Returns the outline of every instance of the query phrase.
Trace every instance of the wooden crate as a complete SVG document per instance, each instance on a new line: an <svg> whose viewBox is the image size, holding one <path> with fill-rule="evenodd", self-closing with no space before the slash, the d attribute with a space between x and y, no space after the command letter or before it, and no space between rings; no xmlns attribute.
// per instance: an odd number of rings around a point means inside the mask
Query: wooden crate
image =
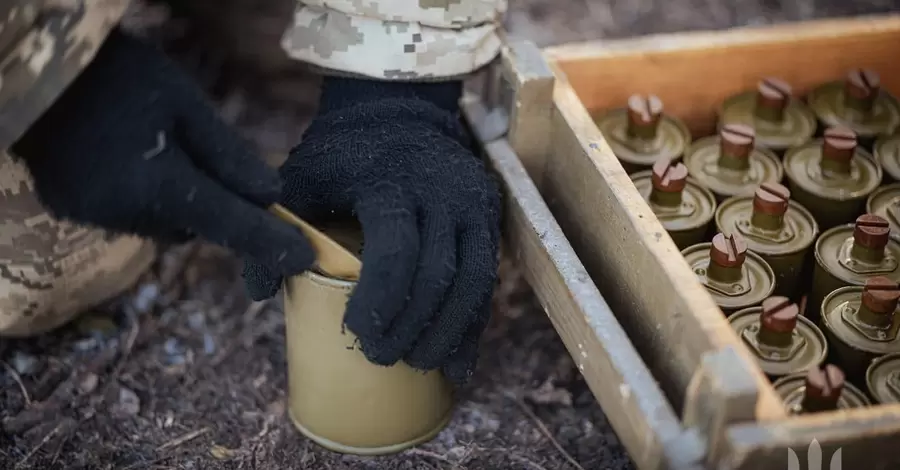
<svg viewBox="0 0 900 470"><path fill-rule="evenodd" d="M499 65L499 79L488 77L478 92L466 95L464 111L507 191L506 235L535 291L618 434L640 468L699 468L775 470L788 468L788 449L793 449L806 469L806 449L815 439L821 446L825 463L840 448L845 469L900 468L900 456L889 444L900 444L900 406L885 406L796 417L787 416L775 391L629 179L591 119L591 112L622 106L631 93L655 93L664 100L666 111L685 120L697 137L714 132L716 106L729 95L755 86L759 79L770 74L787 80L800 95L821 82L841 77L852 67L869 67L880 72L883 86L900 94L900 16L887 15L655 36L564 45L535 54L526 43L509 40ZM624 330L632 343L616 342ZM658 385L646 382L645 373L651 373Z"/></svg>

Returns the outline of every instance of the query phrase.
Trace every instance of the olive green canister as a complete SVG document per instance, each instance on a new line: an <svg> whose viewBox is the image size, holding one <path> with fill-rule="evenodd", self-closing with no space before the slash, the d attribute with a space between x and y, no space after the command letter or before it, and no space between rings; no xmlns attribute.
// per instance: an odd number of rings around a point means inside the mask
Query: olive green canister
<svg viewBox="0 0 900 470"><path fill-rule="evenodd" d="M900 125L900 104L896 98L881 86L880 78L874 70L854 69L849 72L843 80L837 80L825 83L813 89L807 96L807 103L815 114L822 128L841 126L851 129L859 136L861 145L869 149L877 138L894 133Z"/></svg>
<svg viewBox="0 0 900 470"><path fill-rule="evenodd" d="M773 77L761 80L755 90L749 90L735 95L726 99L719 110L718 123L720 129L729 124L743 124L755 129L757 146L768 149L780 156L789 148L801 145L814 136L817 127L815 115L803 101L792 97L792 88L783 80Z"/></svg>
<svg viewBox="0 0 900 470"><path fill-rule="evenodd" d="M886 136L882 136L875 141L872 152L876 160L883 167L883 175L882 182L887 183L900 182L900 132Z"/></svg>
<svg viewBox="0 0 900 470"><path fill-rule="evenodd" d="M870 153L857 145L855 133L845 128L830 128L825 133L824 138L813 140L801 146L790 149L784 156L785 175L793 198L812 213L823 231L841 224L851 223L856 217L864 212L867 198L881 184L882 168Z"/></svg>
<svg viewBox="0 0 900 470"><path fill-rule="evenodd" d="M739 232L744 238L750 251L760 255L772 268L776 277L776 285L774 294L798 299L801 294L802 279L808 256L819 233L818 225L810 212L797 202L790 200L790 192L786 187L775 183L765 183L758 187L753 196L738 196L730 198L720 204L715 217L717 230L724 233Z"/></svg>
<svg viewBox="0 0 900 470"><path fill-rule="evenodd" d="M812 368L805 372L801 372L783 377L774 382L773 386L778 394L782 399L789 414L796 415L859 408L871 406L871 402L862 391L848 382L840 368L832 364L828 364L821 368Z"/></svg>
<svg viewBox="0 0 900 470"><path fill-rule="evenodd" d="M900 404L900 352L886 355L874 360L868 367L866 377L867 388L870 396L876 403L883 404Z"/></svg>
<svg viewBox="0 0 900 470"><path fill-rule="evenodd" d="M758 186L764 183L781 183L784 172L780 159L770 150L755 146L755 133L752 127L738 124L728 124L719 131L718 135L701 138L690 145L684 156L684 161L690 175L696 179L699 183L713 192L719 202L729 197L752 194Z"/></svg>
<svg viewBox="0 0 900 470"><path fill-rule="evenodd" d="M629 99L626 107L614 109L604 113L595 118L595 123L625 170L629 174L648 169L659 160L676 160L681 158L685 150L692 140L690 132L684 122L677 118L664 113L662 101L656 96L633 95Z"/></svg>
<svg viewBox="0 0 900 470"><path fill-rule="evenodd" d="M713 194L688 175L687 168L681 163L674 163L669 160L660 160L649 170L632 174L631 178L638 191L644 198L680 250L682 250L692 245L703 242L716 209L716 202Z"/></svg>

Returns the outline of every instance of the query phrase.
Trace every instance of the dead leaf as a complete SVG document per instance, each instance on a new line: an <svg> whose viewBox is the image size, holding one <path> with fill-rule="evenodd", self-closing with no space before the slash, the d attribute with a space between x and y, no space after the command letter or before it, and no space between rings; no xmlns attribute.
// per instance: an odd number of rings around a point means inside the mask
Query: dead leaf
<svg viewBox="0 0 900 470"><path fill-rule="evenodd" d="M533 403L542 405L551 404L568 406L572 406L572 397L570 392L566 389L554 387L552 380L546 380L539 388L527 393L526 398Z"/></svg>
<svg viewBox="0 0 900 470"><path fill-rule="evenodd" d="M221 446L217 445L213 445L210 449L210 454L215 458L219 460L227 460L232 458L236 455L237 451Z"/></svg>

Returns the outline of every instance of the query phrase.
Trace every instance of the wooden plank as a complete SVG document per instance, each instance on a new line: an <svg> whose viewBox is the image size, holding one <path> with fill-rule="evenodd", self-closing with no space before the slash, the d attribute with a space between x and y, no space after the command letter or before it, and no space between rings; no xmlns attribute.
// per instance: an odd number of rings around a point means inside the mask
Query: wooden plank
<svg viewBox="0 0 900 470"><path fill-rule="evenodd" d="M705 353L733 346L741 359L735 364L757 383L759 391L756 413L757 420L784 418L784 410L772 387L709 294L700 283L659 221L631 182L575 93L563 77L558 76L554 99L556 107L553 122L553 155L546 166L544 196L571 243L620 321L677 407L683 406L687 386Z"/></svg>
<svg viewBox="0 0 900 470"><path fill-rule="evenodd" d="M487 157L503 183L505 196L505 211L506 239L527 279L617 434L640 469L695 468L704 451L701 437L682 428L676 414L596 287L557 224L524 167L504 137L490 142L481 141ZM463 102L464 114L476 134L488 113L476 97L468 96Z"/></svg>
<svg viewBox="0 0 900 470"><path fill-rule="evenodd" d="M623 40L586 42L544 49L545 56L563 71L587 108L591 112L623 106L631 93L654 93L663 100L667 112L685 120L696 136L710 135L715 129L715 115L721 100L734 93L754 88L762 76L779 76L793 86L796 96L801 96L821 82L842 78L853 67L867 67L878 71L884 88L900 93L900 61L896 60L900 26L900 14L874 16L735 28L728 30L653 35Z"/></svg>
<svg viewBox="0 0 900 470"><path fill-rule="evenodd" d="M792 449L801 464L796 470L808 468L806 460L808 446L815 440L821 448L823 465L817 468L837 470L843 469L888 470L900 469L900 454L896 450L900 440L900 404L855 410L815 414L795 417L784 421L737 425L730 428L726 435L728 450L727 457L719 462L717 467L739 470L773 470L788 469L788 449ZM839 450L842 467L829 466L832 456Z"/></svg>

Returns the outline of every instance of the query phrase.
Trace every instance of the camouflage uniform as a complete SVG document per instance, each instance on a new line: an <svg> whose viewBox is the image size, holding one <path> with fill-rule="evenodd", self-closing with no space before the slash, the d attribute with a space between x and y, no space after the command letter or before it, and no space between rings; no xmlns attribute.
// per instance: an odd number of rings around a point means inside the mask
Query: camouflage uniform
<svg viewBox="0 0 900 470"><path fill-rule="evenodd" d="M281 44L290 57L311 64L325 73L393 80L439 80L469 74L493 59L500 49L499 26L508 0L300 0ZM78 313L129 288L154 260L156 246L150 241L130 236L113 236L104 231L59 221L47 214L38 201L27 168L5 150L0 155L0 336L28 336L60 326ZM122 18L130 0L0 0L0 149L8 149L52 103L91 60L112 27Z"/></svg>

